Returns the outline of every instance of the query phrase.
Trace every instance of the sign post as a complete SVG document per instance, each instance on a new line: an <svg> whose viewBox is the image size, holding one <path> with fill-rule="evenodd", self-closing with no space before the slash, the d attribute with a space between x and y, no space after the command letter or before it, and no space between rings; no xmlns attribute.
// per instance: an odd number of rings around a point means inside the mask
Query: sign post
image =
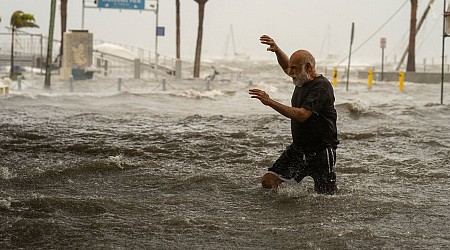
<svg viewBox="0 0 450 250"><path fill-rule="evenodd" d="M441 80L441 97L440 104L443 104L443 99L444 81L444 74L445 46L445 38L449 36L450 32L450 6L446 9L447 3L446 5L446 0L444 0L443 17L443 25L442 44L442 51Z"/></svg>
<svg viewBox="0 0 450 250"><path fill-rule="evenodd" d="M384 77L384 50L386 47L386 39L385 37L381 37L380 42L380 47L382 50L382 54L381 71L381 81L383 81Z"/></svg>
<svg viewBox="0 0 450 250"><path fill-rule="evenodd" d="M156 17L155 26L155 63L154 67L155 77L156 79L158 77L157 73L158 67L158 36L162 36L157 32L161 32L157 29L162 28L162 33L163 31L162 37L164 34L164 27L158 27L159 0L82 0L82 29L84 29L84 12L85 8L95 8L102 9L100 8L113 9L118 9L146 11L151 11L155 13L155 19Z"/></svg>
<svg viewBox="0 0 450 250"><path fill-rule="evenodd" d="M354 22L352 22L351 33L350 45L349 56L348 63L347 76L346 91L348 91L349 80L350 70L351 54L352 50L352 46L354 38Z"/></svg>

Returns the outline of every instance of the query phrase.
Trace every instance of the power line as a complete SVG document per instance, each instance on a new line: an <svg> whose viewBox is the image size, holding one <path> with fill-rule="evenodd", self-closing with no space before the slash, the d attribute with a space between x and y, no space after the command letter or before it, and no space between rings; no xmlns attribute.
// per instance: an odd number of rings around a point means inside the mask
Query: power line
<svg viewBox="0 0 450 250"><path fill-rule="evenodd" d="M409 1L410 0L406 0L388 19L385 23L384 23L372 34L361 44L356 48L354 49L352 53L355 53L361 48L369 41L383 28L398 14ZM348 56L347 56L341 60L338 64L339 65L346 60L347 60Z"/></svg>

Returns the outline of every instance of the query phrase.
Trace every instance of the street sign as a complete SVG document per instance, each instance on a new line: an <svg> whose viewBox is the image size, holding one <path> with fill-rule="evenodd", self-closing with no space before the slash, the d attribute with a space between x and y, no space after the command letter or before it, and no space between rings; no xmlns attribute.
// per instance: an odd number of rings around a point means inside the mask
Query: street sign
<svg viewBox="0 0 450 250"><path fill-rule="evenodd" d="M380 40L380 48L385 49L386 47L386 37L381 37Z"/></svg>
<svg viewBox="0 0 450 250"><path fill-rule="evenodd" d="M145 8L145 0L97 0L97 7L100 8L106 8L123 9L142 10L146 9Z"/></svg>
<svg viewBox="0 0 450 250"><path fill-rule="evenodd" d="M156 31L156 35L159 36L164 36L165 34L165 27L161 26L158 26Z"/></svg>

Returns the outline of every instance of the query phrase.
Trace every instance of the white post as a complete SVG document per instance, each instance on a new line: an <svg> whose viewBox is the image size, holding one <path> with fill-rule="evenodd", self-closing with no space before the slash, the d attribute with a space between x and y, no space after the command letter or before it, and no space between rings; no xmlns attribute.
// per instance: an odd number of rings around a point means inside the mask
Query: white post
<svg viewBox="0 0 450 250"><path fill-rule="evenodd" d="M71 75L69 79L69 86L70 92L73 92L74 90L74 79L72 75Z"/></svg>
<svg viewBox="0 0 450 250"><path fill-rule="evenodd" d="M120 92L122 88L122 78L123 77L119 76L118 81L118 91Z"/></svg>
<svg viewBox="0 0 450 250"><path fill-rule="evenodd" d="M20 76L17 77L18 87L18 91L21 91L22 89L22 84L21 83L22 77Z"/></svg>

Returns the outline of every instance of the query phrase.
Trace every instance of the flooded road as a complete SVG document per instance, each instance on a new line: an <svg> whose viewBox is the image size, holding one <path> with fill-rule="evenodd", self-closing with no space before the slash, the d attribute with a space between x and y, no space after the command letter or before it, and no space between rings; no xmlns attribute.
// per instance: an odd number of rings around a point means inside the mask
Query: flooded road
<svg viewBox="0 0 450 250"><path fill-rule="evenodd" d="M77 83L75 92L69 92L61 82L56 82L51 91L43 90L38 80L29 82L22 92L14 91L8 97L0 96L0 218L0 249L15 249L87 248L94 249L372 249L445 249L450 247L450 191L448 187L450 172L450 105L438 105L440 86L433 84L417 84L407 83L403 92L399 92L396 83L376 83L370 91L363 82L353 79L348 92L341 82L335 89L340 144L336 169L339 194L332 196L314 194L312 179L307 178L300 183L286 183L276 192L264 190L260 187L260 177L291 141L290 121L248 96L249 79L254 86L265 90L275 99L288 104L294 86L278 71L266 71L271 65L258 65L247 70L247 78L240 81L216 81L211 91L206 91L202 81L185 80L177 82L168 80L172 87L164 91L157 87L158 83L127 79L123 92L117 92L114 80L106 79Z"/></svg>

